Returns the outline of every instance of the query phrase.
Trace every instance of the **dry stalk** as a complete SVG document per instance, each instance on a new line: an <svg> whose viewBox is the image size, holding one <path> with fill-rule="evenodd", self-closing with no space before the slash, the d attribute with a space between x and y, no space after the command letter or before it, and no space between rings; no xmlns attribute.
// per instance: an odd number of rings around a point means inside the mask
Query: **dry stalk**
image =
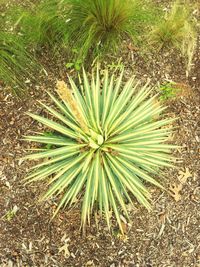
<svg viewBox="0 0 200 267"><path fill-rule="evenodd" d="M62 100L66 101L68 104L71 110L72 111L75 118L81 127L84 131L84 132L88 133L89 131L89 130L85 121L85 120L75 99L71 92L71 91L67 86L67 84L63 81L57 81L57 86L56 84L57 90L57 91Z"/></svg>

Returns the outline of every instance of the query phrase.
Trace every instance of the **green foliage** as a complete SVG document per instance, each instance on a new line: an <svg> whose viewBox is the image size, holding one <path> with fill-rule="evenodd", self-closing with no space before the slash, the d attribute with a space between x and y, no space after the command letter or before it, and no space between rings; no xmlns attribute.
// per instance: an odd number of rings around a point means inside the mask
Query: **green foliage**
<svg viewBox="0 0 200 267"><path fill-rule="evenodd" d="M2 218L2 219L6 219L7 221L11 221L16 215L16 214L19 209L15 204L14 207L6 212L6 213Z"/></svg>
<svg viewBox="0 0 200 267"><path fill-rule="evenodd" d="M35 62L31 55L26 51L25 45L21 37L22 36L15 35L9 32L0 31L0 79L12 87L13 92L19 95L25 87L24 81L27 79L32 79L32 75L36 67Z"/></svg>
<svg viewBox="0 0 200 267"><path fill-rule="evenodd" d="M115 53L120 46L125 36L130 38L135 42L141 41L141 37L144 33L145 27L150 25L155 18L153 15L153 10L150 6L147 1L143 0L109 0L111 1L103 0L68 0L69 5L70 5L68 17L68 36L67 40L71 47L78 49L79 53L78 58L83 59L92 55L101 55L107 52Z"/></svg>
<svg viewBox="0 0 200 267"><path fill-rule="evenodd" d="M122 62L122 58L118 58L120 59L115 63L115 62L110 63L112 64L107 64L107 66L108 70L114 73L117 71L121 71L120 72L123 70L124 66L124 64Z"/></svg>
<svg viewBox="0 0 200 267"><path fill-rule="evenodd" d="M126 203L132 203L131 194L146 208L150 210L150 194L145 184L149 183L162 188L161 184L154 179L159 167L172 167L170 152L174 146L165 143L172 128L162 127L171 123L174 119L165 119L157 120L158 116L165 108L157 104L154 97L150 96L152 91L148 84L139 88L139 84L134 77L125 83L122 82L123 76L123 70L116 80L113 74L110 78L108 72L104 70L104 76L100 77L98 69L96 74L92 74L91 83L83 70L83 79L78 87L69 76L69 81L72 91L68 88L64 82L58 82L57 86L62 102L49 93L50 98L54 101L56 108L49 107L42 103L41 104L49 113L55 117L56 122L38 115L28 113L31 117L54 131L53 135L49 136L42 134L34 136L25 136L25 140L47 144L52 144L57 147L43 150L24 157L30 160L37 160L45 158L47 159L33 168L33 172L26 177L27 183L47 179L50 187L47 192L43 195L42 200L61 195L61 200L54 215L55 216L61 207L71 206L84 192L82 207L82 224L83 228L89 220L94 207L100 209L100 214L105 216L109 229L111 211L113 211L122 232L123 232L120 213L129 218Z"/></svg>
<svg viewBox="0 0 200 267"><path fill-rule="evenodd" d="M80 71L81 69L81 65L82 67L83 61L81 59L77 59L75 58L70 62L66 63L66 68L69 69L75 69L76 71ZM74 54L78 55L77 54L77 50L75 49L73 49Z"/></svg>
<svg viewBox="0 0 200 267"><path fill-rule="evenodd" d="M177 85L176 83L172 81L169 81L165 83L160 86L161 96L160 95L160 100L167 101L165 100L169 100L175 98L179 89L178 90Z"/></svg>
<svg viewBox="0 0 200 267"><path fill-rule="evenodd" d="M32 5L28 11L27 8L18 8L16 11L16 8L10 9L8 13L11 21L17 21L18 27L18 31L23 35L24 39L29 46L38 49L42 48L44 46L48 46L48 48L57 48L57 43L59 43L59 46L62 46L62 41L67 32L66 25L65 10L67 5L64 5L64 1L54 0L49 0L47 1L41 1L38 5L38 3Z"/></svg>
<svg viewBox="0 0 200 267"><path fill-rule="evenodd" d="M167 13L165 19L161 19L160 23L154 26L152 31L150 34L150 40L153 45L157 45L160 49L163 47L174 47L181 51L182 55L187 58L187 70L189 71L191 66L192 60L196 45L196 39L197 35L195 27L191 17L191 8L189 4L179 2L181 1L177 1L173 4L169 13Z"/></svg>
<svg viewBox="0 0 200 267"><path fill-rule="evenodd" d="M1 73L0 76L1 80L12 87L13 91L19 95L26 88L25 79L32 79L35 73L35 68L40 69L40 64L35 60L36 52L39 51L43 46L50 47L56 50L58 41L59 43L66 31L66 25L64 17L59 13L61 9L60 1L54 0L49 0L36 4L31 4L29 9L22 7L11 7L5 11L4 16L1 17L0 47L0 69ZM58 47L62 47L60 43ZM63 13L63 6L62 11Z"/></svg>
<svg viewBox="0 0 200 267"><path fill-rule="evenodd" d="M38 31L36 36L35 43L40 45L40 46L44 45L48 45L51 47L56 48L58 43L59 43L60 48L62 45L62 41L65 36L67 33L65 18L63 14L65 14L63 9L63 5L61 5L62 1L59 2L55 0L49 0L51 1L46 1L38 6L35 14L34 18L38 24L37 28L37 32ZM28 16L25 21L28 28L30 25L29 16ZM30 40L35 37L30 34L29 36ZM26 28L25 30L25 34L27 32Z"/></svg>
<svg viewBox="0 0 200 267"><path fill-rule="evenodd" d="M153 15L153 10L146 0L109 0L86 0L82 1L78 0L50 0L46 1L42 1L38 4L36 4L29 10L23 9L14 12L15 21L19 19L19 25L20 31L29 44L39 47L46 45L53 47L67 47L78 53L70 53L75 59L74 61L80 60L82 61L87 57L101 55L107 52L113 52L117 51L125 36L131 38L134 42L138 42L144 32L146 26L149 26L155 18Z"/></svg>
<svg viewBox="0 0 200 267"><path fill-rule="evenodd" d="M15 7L11 8L6 12L7 26L12 29L14 34L21 35L27 47L32 51L37 52L46 47L51 50L51 54L60 51L68 58L67 67L79 70L85 59L93 61L96 56L100 57L104 55L108 52L115 53L121 46L124 39L129 38L136 43L141 43L146 30L150 27L155 19L155 9L151 6L147 0L109 0L111 1L103 0L47 0L29 4L29 9L26 7Z"/></svg>

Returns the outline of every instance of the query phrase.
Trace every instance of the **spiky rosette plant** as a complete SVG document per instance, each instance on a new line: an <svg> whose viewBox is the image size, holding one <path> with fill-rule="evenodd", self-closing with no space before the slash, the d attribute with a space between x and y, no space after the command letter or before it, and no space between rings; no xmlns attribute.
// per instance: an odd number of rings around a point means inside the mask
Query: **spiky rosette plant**
<svg viewBox="0 0 200 267"><path fill-rule="evenodd" d="M155 100L156 96L149 96L152 91L148 83L140 88L134 77L122 85L123 71L117 81L105 71L102 81L99 76L99 71L93 76L90 83L83 69L83 81L78 88L69 76L70 90L63 81L57 82L57 91L62 101L60 101L49 93L50 98L55 102L56 109L41 103L48 112L56 118L56 122L38 115L28 113L32 118L52 129L53 133L49 137L43 134L34 136L26 136L25 140L54 145L50 148L27 156L26 159L35 160L46 158L47 160L35 166L36 170L31 173L26 179L30 182L47 179L50 186L42 198L44 200L61 194L61 200L54 215L64 206L70 205L84 192L82 207L82 226L86 225L94 206L98 208L101 214L105 215L108 226L110 229L110 210L114 212L121 231L123 232L120 215L122 214L128 218L127 203L132 203L132 195L144 206L150 210L150 194L145 186L147 182L159 187L163 187L153 177L160 167L171 166L171 157L169 153L173 146L165 143L170 133L170 127L163 127L171 123L174 119L164 119L158 120L158 116L165 108L159 105Z"/></svg>

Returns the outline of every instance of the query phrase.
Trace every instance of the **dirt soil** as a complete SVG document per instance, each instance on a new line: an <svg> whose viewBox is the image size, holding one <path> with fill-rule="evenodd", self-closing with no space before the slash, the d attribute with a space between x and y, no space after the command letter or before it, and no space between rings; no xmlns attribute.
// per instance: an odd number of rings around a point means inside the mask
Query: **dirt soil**
<svg viewBox="0 0 200 267"><path fill-rule="evenodd" d="M109 232L104 222L95 214L85 236L80 231L80 204L76 203L72 210L64 210L51 222L51 217L58 200L52 199L44 203L37 202L46 185L39 183L24 186L23 179L33 163L22 161L21 158L31 146L22 140L22 136L41 130L42 126L28 117L24 112L31 111L42 115L43 109L38 105L37 100L49 101L46 90L54 91L55 82L59 77L65 78L63 67L50 62L46 70L36 84L26 84L30 88L30 94L22 100L18 100L10 94L6 88L1 88L0 95L0 136L1 140L0 153L0 266L5 267L17 266L22 267L28 266L71 267L75 266L128 267L200 267L200 40L198 43L192 69L188 77L186 77L184 61L177 53L167 51L160 54L142 56L129 45L123 50L122 61L125 65L127 77L133 74L139 79L146 81L149 77L153 86L168 79L181 83L187 92L182 94L175 100L167 102L168 108L167 113L171 116L177 116L176 129L172 138L172 142L181 146L174 154L180 159L176 164L177 168L164 170L165 176L163 183L168 190L164 192L150 186L152 197L153 210L149 213L136 202L134 209L130 209L131 219L131 225L125 225L126 234L123 238L119 233L119 229L113 220L113 233ZM117 58L109 58L110 69L115 68L111 63Z"/></svg>

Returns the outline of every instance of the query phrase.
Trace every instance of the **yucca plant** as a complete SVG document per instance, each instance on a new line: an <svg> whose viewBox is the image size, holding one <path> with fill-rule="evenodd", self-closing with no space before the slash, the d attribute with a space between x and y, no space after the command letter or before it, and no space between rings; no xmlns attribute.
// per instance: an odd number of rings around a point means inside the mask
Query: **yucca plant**
<svg viewBox="0 0 200 267"><path fill-rule="evenodd" d="M181 52L183 56L187 58L187 70L190 70L193 57L196 45L196 40L197 35L194 23L191 16L191 7L188 2L184 4L177 0L172 6L171 10L167 13L165 18L158 23L154 25L152 30L149 35L150 41L155 47L156 44L159 49L166 47L172 47L177 49Z"/></svg>
<svg viewBox="0 0 200 267"><path fill-rule="evenodd" d="M140 42L145 31L152 23L155 19L153 7L148 3L151 1L141 0L97 0L67 0L69 5L68 14L68 21L67 25L68 29L67 43L79 52L77 57L83 59L92 54L95 56L101 56L108 52L116 52L124 39L129 38L137 44L139 39Z"/></svg>
<svg viewBox="0 0 200 267"><path fill-rule="evenodd" d="M55 117L56 121L30 113L26 113L39 122L53 130L52 135L48 136L41 134L33 136L25 136L25 140L47 144L53 144L55 148L45 149L24 157L30 160L39 160L46 157L46 160L33 167L34 171L25 178L28 183L47 179L49 186L48 190L40 200L44 200L61 194L61 200L54 214L54 217L61 207L71 206L84 192L82 207L82 224L83 228L90 219L90 215L94 207L98 208L101 215L105 216L109 229L111 212L113 210L122 233L121 213L129 219L126 203L132 203L132 195L150 211L150 194L145 184L149 183L162 188L161 184L153 178L161 167L172 167L170 152L174 145L165 144L171 130L171 126L167 127L174 119L169 118L158 120L158 116L166 107L159 106L155 96L151 96L152 90L148 83L141 87L134 77L124 84L122 81L123 73L116 79L105 71L102 80L98 71L92 75L90 83L83 69L83 80L78 87L69 76L70 89L63 80L57 83L57 91L61 99L60 101L50 93L48 93L57 108L50 107L42 103L41 104L49 113Z"/></svg>
<svg viewBox="0 0 200 267"><path fill-rule="evenodd" d="M24 83L26 79L31 79L36 68L36 63L34 59L26 49L25 45L21 37L10 32L0 31L0 79L7 85L11 86L12 91L17 94L21 94L26 87Z"/></svg>

